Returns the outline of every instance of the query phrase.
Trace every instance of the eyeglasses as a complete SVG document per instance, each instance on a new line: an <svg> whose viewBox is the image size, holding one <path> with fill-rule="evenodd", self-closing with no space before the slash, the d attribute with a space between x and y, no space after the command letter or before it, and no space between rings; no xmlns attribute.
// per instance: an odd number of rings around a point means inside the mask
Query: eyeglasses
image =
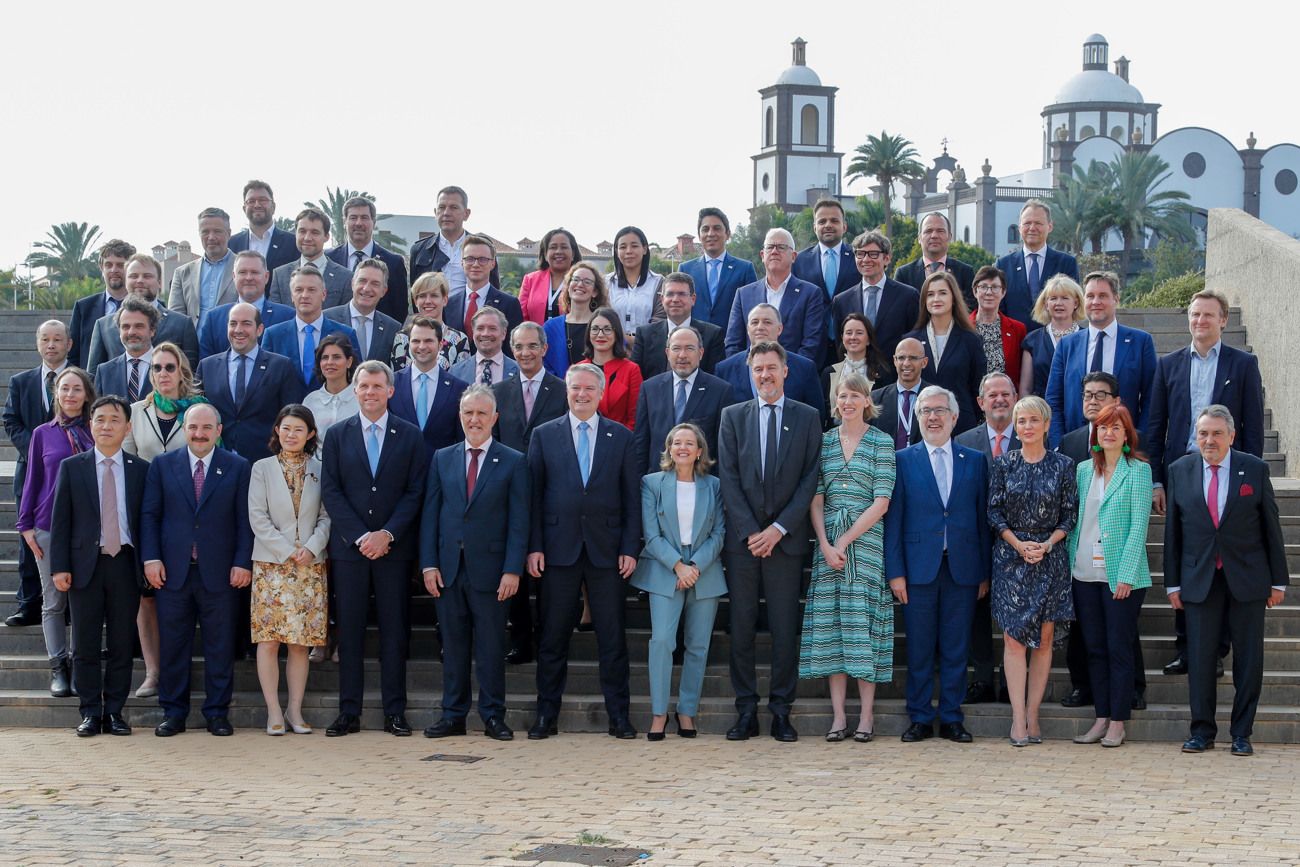
<svg viewBox="0 0 1300 867"><path fill-rule="evenodd" d="M791 246L783 244L765 244L762 248L764 252L771 253L780 253L785 251L789 251L793 249Z"/></svg>
<svg viewBox="0 0 1300 867"><path fill-rule="evenodd" d="M860 261L866 259L877 260L885 255L884 251L878 250L854 250L854 259Z"/></svg>
<svg viewBox="0 0 1300 867"><path fill-rule="evenodd" d="M950 408L946 407L925 407L917 410L917 412L921 417L936 416L941 416L951 412Z"/></svg>
<svg viewBox="0 0 1300 867"><path fill-rule="evenodd" d="M988 293L997 293L1002 291L1002 288L1000 284L981 283L974 286L975 292Z"/></svg>
<svg viewBox="0 0 1300 867"><path fill-rule="evenodd" d="M494 260L490 257L480 257L466 256L462 258L462 264L478 266L489 264Z"/></svg>
<svg viewBox="0 0 1300 867"><path fill-rule="evenodd" d="M153 363L151 366L152 371L156 373L164 372L171 373L175 373L179 366L175 363Z"/></svg>
<svg viewBox="0 0 1300 867"><path fill-rule="evenodd" d="M589 327L589 333L592 335L611 335L615 332L611 326L600 326L594 325Z"/></svg>
<svg viewBox="0 0 1300 867"><path fill-rule="evenodd" d="M596 284L594 278L580 276L576 276L570 279L569 284L590 287L594 287Z"/></svg>
<svg viewBox="0 0 1300 867"><path fill-rule="evenodd" d="M1108 399L1114 396L1111 392L1103 390L1096 391L1083 391L1083 400L1088 401L1103 400Z"/></svg>
<svg viewBox="0 0 1300 867"><path fill-rule="evenodd" d="M513 343L512 346L516 353L523 351L541 351L541 344L536 342L532 342L530 343Z"/></svg>

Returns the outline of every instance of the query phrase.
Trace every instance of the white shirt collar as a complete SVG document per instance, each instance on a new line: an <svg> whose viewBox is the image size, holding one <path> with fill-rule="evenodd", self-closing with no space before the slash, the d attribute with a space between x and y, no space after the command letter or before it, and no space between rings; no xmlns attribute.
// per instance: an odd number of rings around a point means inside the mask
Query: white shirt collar
<svg viewBox="0 0 1300 867"><path fill-rule="evenodd" d="M527 381L528 381L540 384L546 373L545 367L540 367L534 376L528 376L523 373L521 368L519 372L519 379L521 383Z"/></svg>
<svg viewBox="0 0 1300 867"><path fill-rule="evenodd" d="M105 455L96 445L93 449L96 455L96 464L100 464L104 461L109 461L111 465L116 465L122 463L122 450L120 446L118 450L112 457Z"/></svg>
<svg viewBox="0 0 1300 867"><path fill-rule="evenodd" d="M692 390L701 368L697 367L690 375L684 378L684 380L688 385L688 392ZM673 371L673 390L676 391L679 387L678 383L683 381L683 378L677 375L676 371Z"/></svg>
<svg viewBox="0 0 1300 867"><path fill-rule="evenodd" d="M1221 486L1226 485L1231 458L1231 449L1229 449L1224 458L1219 465L1220 469L1219 481ZM1209 473L1210 464L1202 457L1202 468L1203 476Z"/></svg>
<svg viewBox="0 0 1300 867"><path fill-rule="evenodd" d="M934 451L938 449L946 453L951 462L953 455L953 450L952 445L953 441L950 437L942 446L934 446L923 440L927 453L933 456Z"/></svg>
<svg viewBox="0 0 1300 867"><path fill-rule="evenodd" d="M369 313L364 313L357 308L356 307L354 301L349 301L348 304L350 320L360 317L366 317L372 320L375 318L377 310Z"/></svg>
<svg viewBox="0 0 1300 867"><path fill-rule="evenodd" d="M864 276L861 281L861 289L865 294L873 285L883 292L883 289L888 278L882 274L879 283L869 283Z"/></svg>
<svg viewBox="0 0 1300 867"><path fill-rule="evenodd" d="M1096 341L1096 335L1100 332L1104 332L1114 345L1114 341L1117 336L1118 324L1118 320L1114 319L1108 326L1103 329L1097 329L1089 323L1088 329L1089 333L1089 342Z"/></svg>
<svg viewBox="0 0 1300 867"><path fill-rule="evenodd" d="M386 410L382 416L373 423L379 426L381 435L387 428L390 413ZM363 433L368 432L370 426L372 423L359 409L358 414Z"/></svg>
<svg viewBox="0 0 1300 867"><path fill-rule="evenodd" d="M765 276L763 281L766 291L771 294L779 294L784 291L794 273L792 272L775 288L773 288L770 283L767 276Z"/></svg>
<svg viewBox="0 0 1300 867"><path fill-rule="evenodd" d="M1027 267L1030 261L1028 256L1032 255L1038 255L1040 258L1040 270L1045 262L1046 254L1048 247L1045 243L1042 248L1036 251L1032 251L1022 245L1022 256L1023 254Z"/></svg>
<svg viewBox="0 0 1300 867"><path fill-rule="evenodd" d="M363 261L374 256L374 249L375 245L373 237L366 247L358 248L352 245L350 240L348 244L349 250L348 256L349 260L355 258L356 253L361 252Z"/></svg>
<svg viewBox="0 0 1300 867"><path fill-rule="evenodd" d="M778 399L770 403L766 401L760 396L756 397L757 400L761 409L769 405L775 405L778 409L778 411L783 412L786 400L786 395L783 393Z"/></svg>
<svg viewBox="0 0 1300 867"><path fill-rule="evenodd" d="M484 455L490 448L493 442L493 439L490 435L482 445L477 447L481 449ZM463 442L464 446L464 450L467 460L469 456L469 450L475 447L471 446L467 439Z"/></svg>
<svg viewBox="0 0 1300 867"><path fill-rule="evenodd" d="M49 373L53 372L56 376L68 367L68 363L65 357L65 360L56 368L50 369L43 360L41 365L42 371L42 378Z"/></svg>
<svg viewBox="0 0 1300 867"><path fill-rule="evenodd" d="M726 252L725 249L719 256L711 256L704 252L703 257L706 263L714 261L722 262L726 256Z"/></svg>
<svg viewBox="0 0 1300 867"><path fill-rule="evenodd" d="M187 447L187 455L189 460L191 476L193 475L197 463L202 462L204 466L204 473L206 478L210 470L213 457L215 453L215 449L205 457L200 459Z"/></svg>
<svg viewBox="0 0 1300 867"><path fill-rule="evenodd" d="M297 330L300 332L308 325L313 325L318 333L322 330L321 325L322 327L323 318L323 310L316 320L310 323L304 320L299 316L295 314L295 322Z"/></svg>
<svg viewBox="0 0 1300 867"><path fill-rule="evenodd" d="M819 252L819 257L824 259L826 254L829 252L839 254L843 245L842 239L839 243L838 241L835 246L829 247L820 241L818 242Z"/></svg>
<svg viewBox="0 0 1300 867"><path fill-rule="evenodd" d="M578 432L578 425L582 422L571 411L567 414L572 433L575 437ZM595 413L586 421L591 431L596 431L600 417L599 413Z"/></svg>

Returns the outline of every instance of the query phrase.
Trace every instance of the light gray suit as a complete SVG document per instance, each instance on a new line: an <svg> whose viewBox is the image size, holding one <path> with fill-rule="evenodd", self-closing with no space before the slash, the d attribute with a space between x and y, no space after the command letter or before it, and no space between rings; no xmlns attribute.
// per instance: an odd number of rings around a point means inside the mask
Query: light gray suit
<svg viewBox="0 0 1300 867"><path fill-rule="evenodd" d="M201 269L204 258L200 257L177 268L172 277L167 304L168 310L187 315L192 321L197 323L200 312L201 290ZM213 306L232 303L238 300L233 281L233 264L235 259L232 253L224 266L218 293Z"/></svg>
<svg viewBox="0 0 1300 867"><path fill-rule="evenodd" d="M471 354L467 354L460 359L448 370L449 374L465 382L473 384L479 381L480 372L479 371L477 357ZM517 377L519 369L517 363L509 357L503 355L502 360L504 361L501 382Z"/></svg>
<svg viewBox="0 0 1300 867"><path fill-rule="evenodd" d="M254 538L252 560L273 563L284 563L291 557L299 544L314 555L314 563L324 563L329 539L330 519L321 504L321 480L322 465L319 457L313 456L307 461L306 476L298 510L294 510L292 498L277 457L272 456L258 461L252 467L249 488L249 519Z"/></svg>
<svg viewBox="0 0 1300 867"><path fill-rule="evenodd" d="M371 334L365 360L378 360L391 365L394 341L401 329L401 324L391 317L377 310L372 315ZM322 312L326 318L352 328L354 327L350 305L346 303L339 306L326 309ZM358 343L362 337L358 330Z"/></svg>
<svg viewBox="0 0 1300 867"><path fill-rule="evenodd" d="M323 273L326 291L326 296L323 303L325 309L347 304L352 298L351 280L353 275L350 270L326 258ZM276 268L272 273L268 296L272 302L293 306L290 290L290 278L301 263L299 259Z"/></svg>
<svg viewBox="0 0 1300 867"><path fill-rule="evenodd" d="M187 316L160 308L161 317L152 342L154 347L164 342L172 342L178 345L187 358L192 371L197 368L199 353L198 337L194 324ZM101 317L95 324L91 339L86 370L93 376L98 365L124 353L125 349L121 341L116 315Z"/></svg>

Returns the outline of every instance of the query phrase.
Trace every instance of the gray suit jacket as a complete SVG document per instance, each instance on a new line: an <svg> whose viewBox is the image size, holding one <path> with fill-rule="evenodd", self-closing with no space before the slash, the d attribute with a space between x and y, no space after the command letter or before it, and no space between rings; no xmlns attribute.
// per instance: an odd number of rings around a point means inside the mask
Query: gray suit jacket
<svg viewBox="0 0 1300 867"><path fill-rule="evenodd" d="M391 366L394 341L401 329L401 324L391 317L377 310L373 313L372 332L365 360L378 360ZM352 328L352 313L348 303L323 310L323 314L326 318ZM358 332L358 343L362 336Z"/></svg>
<svg viewBox="0 0 1300 867"><path fill-rule="evenodd" d="M322 306L326 309L347 304L352 298L351 280L353 275L348 268L341 266L327 258L323 274L326 290L326 296ZM292 306L290 287L290 277L300 263L301 258L276 268L272 273L268 296L272 302Z"/></svg>
<svg viewBox="0 0 1300 867"><path fill-rule="evenodd" d="M204 258L200 258L177 267L172 277L167 304L169 310L187 315L194 323L199 319L201 290L200 286L201 268ZM224 268L217 297L213 306L231 303L238 301L233 281L233 270L234 256L232 253Z"/></svg>
<svg viewBox="0 0 1300 867"><path fill-rule="evenodd" d="M473 384L478 381L478 372L476 356L468 353L455 363L449 370L449 374L465 382ZM519 369L517 363L509 357L503 355L504 367L502 381L508 380L517 376Z"/></svg>
<svg viewBox="0 0 1300 867"><path fill-rule="evenodd" d="M990 469L994 460L988 433L988 425L984 423L961 434L953 439L960 445L977 450L984 454ZM1020 449L1020 442L1016 436L1013 428L1008 428L1007 434L1008 438L1003 444L1003 454L1009 451Z"/></svg>
<svg viewBox="0 0 1300 867"><path fill-rule="evenodd" d="M192 370L198 369L199 349L197 334L194 324L187 316L164 309L153 339L154 347L164 342L172 342L178 345L187 357ZM96 323L92 335L87 364L87 372L93 376L97 366L125 352L117 325L117 314L100 318Z"/></svg>

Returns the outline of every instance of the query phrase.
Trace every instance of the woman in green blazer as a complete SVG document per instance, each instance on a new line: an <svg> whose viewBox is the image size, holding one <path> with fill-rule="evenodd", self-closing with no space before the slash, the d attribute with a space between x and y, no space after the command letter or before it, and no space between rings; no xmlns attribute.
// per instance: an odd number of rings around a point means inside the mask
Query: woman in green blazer
<svg viewBox="0 0 1300 867"><path fill-rule="evenodd" d="M724 514L718 479L707 474L712 463L704 434L700 428L690 423L676 425L667 435L660 464L664 471L643 476L641 492L645 546L630 583L648 593L653 630L649 643L649 672L653 719L646 738L652 741L664 740L678 622L684 617L684 655L676 717L678 734L683 737L695 737L694 717L697 711L719 597L728 592L720 560L724 532Z"/></svg>
<svg viewBox="0 0 1300 867"><path fill-rule="evenodd" d="M1094 420L1091 438L1092 459L1078 465L1079 517L1068 539L1076 614L1085 644L1097 720L1087 732L1074 738L1075 743L1120 747L1125 738L1125 721L1130 720L1134 681L1133 645L1142 604L1151 580L1146 551L1151 503L1152 473L1145 457L1138 452L1138 436L1128 409L1119 404L1103 409Z"/></svg>

